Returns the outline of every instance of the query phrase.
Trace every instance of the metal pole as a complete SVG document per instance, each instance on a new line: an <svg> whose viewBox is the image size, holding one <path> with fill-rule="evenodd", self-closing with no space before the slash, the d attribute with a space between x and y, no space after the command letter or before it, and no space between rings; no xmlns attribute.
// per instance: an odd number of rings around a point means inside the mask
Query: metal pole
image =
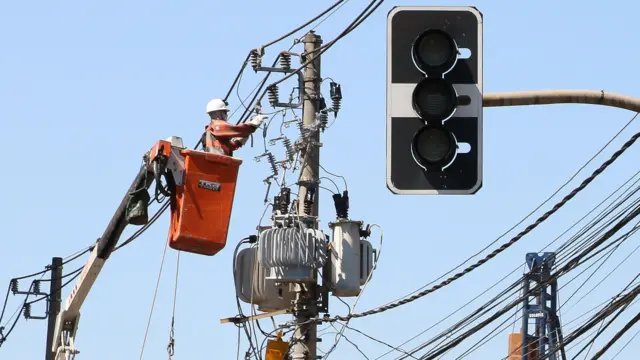
<svg viewBox="0 0 640 360"><path fill-rule="evenodd" d="M49 302L48 321L45 360L54 360L55 354L52 348L53 346L55 329L57 317L60 312L62 299L61 293L62 283L62 279L63 259L59 257L54 257L52 260L51 268L50 289L48 301Z"/></svg>
<svg viewBox="0 0 640 360"><path fill-rule="evenodd" d="M317 281L311 284L297 284L296 306L294 313L297 325L293 338L292 360L316 360L317 327L315 321L309 322L309 320L317 317ZM319 156L319 130L312 135L311 142L302 154L303 160L299 182L298 201L298 214L304 214L312 216L318 216L318 206ZM308 126L314 123L318 106L321 76L321 62L316 50L322 45L322 38L311 31L304 38L304 53L316 58L304 68L304 82L303 125ZM305 201L310 195L313 202L310 213L305 212ZM303 59L304 63L309 59Z"/></svg>
<svg viewBox="0 0 640 360"><path fill-rule="evenodd" d="M535 91L527 91L494 93L484 94L483 99L483 107L521 106L526 105L539 105L560 104L577 103L608 106L625 109L636 112L640 112L640 98L598 90L537 90Z"/></svg>

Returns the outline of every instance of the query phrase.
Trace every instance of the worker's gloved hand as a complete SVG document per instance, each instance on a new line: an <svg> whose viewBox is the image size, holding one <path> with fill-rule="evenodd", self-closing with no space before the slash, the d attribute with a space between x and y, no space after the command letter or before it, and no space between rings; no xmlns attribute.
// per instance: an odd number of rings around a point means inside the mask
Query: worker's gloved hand
<svg viewBox="0 0 640 360"><path fill-rule="evenodd" d="M260 126L268 117L269 116L265 115L259 114L261 115L256 115L254 118L249 121L249 123L256 127L256 128Z"/></svg>
<svg viewBox="0 0 640 360"><path fill-rule="evenodd" d="M248 138L235 137L231 139L232 142L241 146L245 144Z"/></svg>

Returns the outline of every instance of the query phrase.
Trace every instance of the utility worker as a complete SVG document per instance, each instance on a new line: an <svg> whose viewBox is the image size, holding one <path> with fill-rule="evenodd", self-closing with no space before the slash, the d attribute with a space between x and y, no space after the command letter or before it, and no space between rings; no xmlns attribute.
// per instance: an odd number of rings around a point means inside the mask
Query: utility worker
<svg viewBox="0 0 640 360"><path fill-rule="evenodd" d="M204 145L205 151L229 156L233 156L233 152L245 144L247 139L262 123L268 117L265 115L257 115L251 120L242 124L234 125L227 122L228 112L229 110L223 100L219 99L212 99L206 106L206 111L211 120L210 124L206 126L206 130L204 140Z"/></svg>

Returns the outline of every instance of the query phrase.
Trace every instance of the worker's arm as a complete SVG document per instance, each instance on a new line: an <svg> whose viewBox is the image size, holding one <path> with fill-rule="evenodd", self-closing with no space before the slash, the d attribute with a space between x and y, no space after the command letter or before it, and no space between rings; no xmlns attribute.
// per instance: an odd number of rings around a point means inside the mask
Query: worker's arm
<svg viewBox="0 0 640 360"><path fill-rule="evenodd" d="M249 123L249 122L237 125L231 124L225 121L214 120L209 128L209 130L216 138L221 139L228 139L238 137L245 138L252 134L258 127L253 123Z"/></svg>
<svg viewBox="0 0 640 360"><path fill-rule="evenodd" d="M251 120L245 123L237 125L233 125L225 121L214 120L212 124L210 125L209 130L214 137L227 143L227 146L233 151L237 150L245 144L248 138L260 125L267 117L266 115L257 115Z"/></svg>

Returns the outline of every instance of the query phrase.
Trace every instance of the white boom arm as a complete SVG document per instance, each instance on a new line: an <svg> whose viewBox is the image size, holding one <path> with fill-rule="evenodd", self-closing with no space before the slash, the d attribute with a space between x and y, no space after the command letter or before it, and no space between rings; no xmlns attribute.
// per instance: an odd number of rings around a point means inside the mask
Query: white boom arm
<svg viewBox="0 0 640 360"><path fill-rule="evenodd" d="M90 256L81 273L78 281L67 298L65 306L57 317L55 328L52 351L55 355L54 360L72 360L79 351L75 348L74 343L77 332L80 315L80 310L106 261L113 251L121 235L128 223L126 217L126 210L130 194L143 187L148 187L153 180L155 176L148 176L152 171L146 160L138 174L107 227L103 235L97 242Z"/></svg>
<svg viewBox="0 0 640 360"><path fill-rule="evenodd" d="M54 335L53 350L55 354L54 360L69 360L74 358L79 352L74 345L75 336L77 331L80 315L80 309L96 280L104 264L106 259L98 258L98 246L95 246L86 264L81 273L78 281L67 298L65 306L59 314L57 318Z"/></svg>
<svg viewBox="0 0 640 360"><path fill-rule="evenodd" d="M167 163L173 152L173 148L184 148L181 138L172 136L166 140L157 142L153 148L145 154L143 165L124 197L102 236L97 242L90 256L81 273L78 281L67 298L65 306L57 316L54 335L52 351L55 355L54 360L72 360L79 351L75 348L74 343L77 332L81 308L105 263L113 251L128 222L126 215L126 210L132 194L146 188L166 170L171 171L175 179L181 179L181 163L174 161L167 165ZM157 168L151 165L161 165Z"/></svg>

